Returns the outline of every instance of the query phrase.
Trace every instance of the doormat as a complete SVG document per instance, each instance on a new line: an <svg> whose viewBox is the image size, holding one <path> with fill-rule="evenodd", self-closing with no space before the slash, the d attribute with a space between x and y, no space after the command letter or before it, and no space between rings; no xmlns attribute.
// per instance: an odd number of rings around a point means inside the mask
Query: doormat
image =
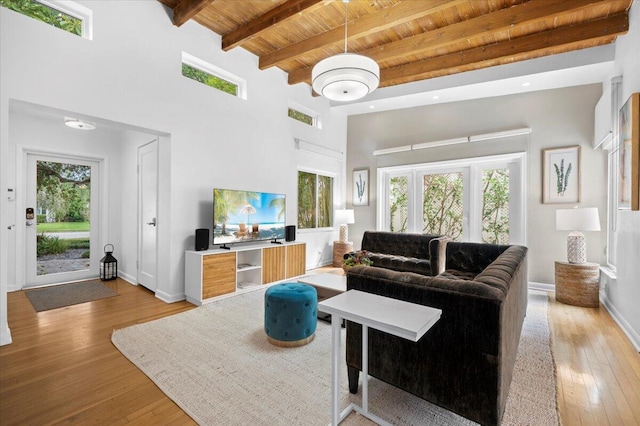
<svg viewBox="0 0 640 426"><path fill-rule="evenodd" d="M105 286L99 281L87 281L83 282L52 286L24 291L35 310L39 312L82 303L111 297L118 296L117 292Z"/></svg>

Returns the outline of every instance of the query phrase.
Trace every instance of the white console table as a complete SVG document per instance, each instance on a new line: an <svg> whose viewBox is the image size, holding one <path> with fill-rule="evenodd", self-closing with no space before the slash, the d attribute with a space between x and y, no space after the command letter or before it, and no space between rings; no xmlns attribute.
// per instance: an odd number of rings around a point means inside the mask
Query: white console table
<svg viewBox="0 0 640 426"><path fill-rule="evenodd" d="M249 290L254 287L296 277L304 274L306 270L306 244L302 242L285 242L281 244L238 244L229 250L221 249L215 249L203 251L194 251L190 250L185 252L185 294L188 301L199 306L211 301L220 296L240 291Z"/></svg>
<svg viewBox="0 0 640 426"><path fill-rule="evenodd" d="M355 411L381 425L390 425L389 423L372 413L368 409L368 328L370 327L390 334L417 342L440 318L442 310L355 290L350 290L318 303L318 310L332 315L332 420L331 424L336 426L348 416L350 412ZM352 403L341 412L340 411L341 330L342 318L362 325L362 370L363 376L362 399L362 407Z"/></svg>

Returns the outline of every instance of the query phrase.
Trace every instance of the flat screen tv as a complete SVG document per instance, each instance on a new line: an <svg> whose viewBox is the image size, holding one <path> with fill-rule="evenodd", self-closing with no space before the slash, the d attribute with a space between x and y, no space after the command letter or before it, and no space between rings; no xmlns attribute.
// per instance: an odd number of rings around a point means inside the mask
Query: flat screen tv
<svg viewBox="0 0 640 426"><path fill-rule="evenodd" d="M285 238L285 226L286 198L284 194L280 194L240 190L220 189L216 188L213 192L213 244L226 248L235 243L270 240L274 242Z"/></svg>

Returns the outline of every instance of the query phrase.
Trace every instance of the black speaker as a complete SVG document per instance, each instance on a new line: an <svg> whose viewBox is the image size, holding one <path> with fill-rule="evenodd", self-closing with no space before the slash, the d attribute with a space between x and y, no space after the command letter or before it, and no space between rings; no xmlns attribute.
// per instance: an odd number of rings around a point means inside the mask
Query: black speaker
<svg viewBox="0 0 640 426"><path fill-rule="evenodd" d="M295 241L296 231L296 229L295 225L289 225L285 227L285 241L289 242L291 241Z"/></svg>
<svg viewBox="0 0 640 426"><path fill-rule="evenodd" d="M200 229L196 229L195 234L195 251L201 251L208 250L209 246L209 229L204 228Z"/></svg>

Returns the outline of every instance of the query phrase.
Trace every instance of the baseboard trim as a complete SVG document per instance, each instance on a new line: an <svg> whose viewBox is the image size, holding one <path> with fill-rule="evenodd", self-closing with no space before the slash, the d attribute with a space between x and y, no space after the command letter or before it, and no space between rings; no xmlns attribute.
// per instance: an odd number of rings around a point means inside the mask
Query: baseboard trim
<svg viewBox="0 0 640 426"><path fill-rule="evenodd" d="M555 286L554 284L550 284L535 282L529 282L528 284L528 288L533 290L537 290L549 292L555 292Z"/></svg>
<svg viewBox="0 0 640 426"><path fill-rule="evenodd" d="M8 324L2 324L2 329L0 329L0 346L2 346L7 345L12 343L12 339L10 330L8 326Z"/></svg>
<svg viewBox="0 0 640 426"><path fill-rule="evenodd" d="M132 285L137 285L137 279L134 277L128 274L122 272L118 272L118 277L122 279Z"/></svg>
<svg viewBox="0 0 640 426"><path fill-rule="evenodd" d="M604 307L628 338L636 350L636 351L640 352L640 335L634 331L630 325L617 309L612 305L610 301L605 294L600 293L600 301Z"/></svg>
<svg viewBox="0 0 640 426"><path fill-rule="evenodd" d="M173 295L163 292L159 290L155 290L155 297L167 303L173 303L181 301L186 300L186 295L184 294Z"/></svg>

